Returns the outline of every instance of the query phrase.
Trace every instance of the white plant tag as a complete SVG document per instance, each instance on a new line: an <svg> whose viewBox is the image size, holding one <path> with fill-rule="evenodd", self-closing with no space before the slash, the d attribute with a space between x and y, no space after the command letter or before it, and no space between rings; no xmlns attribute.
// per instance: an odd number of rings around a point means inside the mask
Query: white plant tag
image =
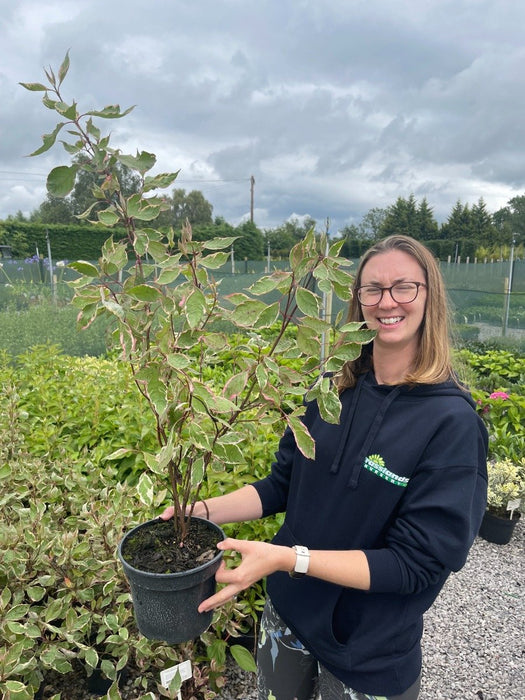
<svg viewBox="0 0 525 700"><path fill-rule="evenodd" d="M507 510L513 511L519 508L521 503L521 499L516 499L509 501L507 505Z"/></svg>
<svg viewBox="0 0 525 700"><path fill-rule="evenodd" d="M186 661L169 668L161 671L160 678L162 686L167 689L178 670L180 672L181 683L191 678L192 676L192 668L190 659ZM178 698L181 700L181 695L179 691Z"/></svg>

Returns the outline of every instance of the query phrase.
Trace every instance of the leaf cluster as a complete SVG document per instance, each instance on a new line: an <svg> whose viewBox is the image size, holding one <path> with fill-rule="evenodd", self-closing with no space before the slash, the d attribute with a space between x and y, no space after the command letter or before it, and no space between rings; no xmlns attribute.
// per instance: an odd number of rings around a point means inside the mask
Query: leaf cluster
<svg viewBox="0 0 525 700"><path fill-rule="evenodd" d="M127 584L114 562L115 550L123 529L130 520L138 517L137 507L131 487L115 484L112 472L93 469L87 475L79 464L66 459L56 463L30 455L18 449L3 427L0 433L0 502L2 506L0 580L0 695L5 698L24 700L35 697L48 672L67 674L80 662L85 668L88 677L95 669L114 682L110 697L119 698L117 679L123 667L152 669L144 674L144 687L156 688L153 675L156 665L169 665L180 658L181 650L152 644L137 635Z"/></svg>
<svg viewBox="0 0 525 700"><path fill-rule="evenodd" d="M489 378L494 382L495 380L499 387L515 385L516 390L525 385L525 357L507 350L493 350L486 352L477 353L465 349L460 352L460 357L467 361L476 374L479 380L477 386L486 390L495 391L497 387L493 384L485 384Z"/></svg>
<svg viewBox="0 0 525 700"><path fill-rule="evenodd" d="M525 505L525 458L522 457L519 461L513 461L509 459L496 460L488 462L488 498L487 496L488 510L492 513L501 517L509 517L508 503L517 502L521 505L514 509L524 513Z"/></svg>

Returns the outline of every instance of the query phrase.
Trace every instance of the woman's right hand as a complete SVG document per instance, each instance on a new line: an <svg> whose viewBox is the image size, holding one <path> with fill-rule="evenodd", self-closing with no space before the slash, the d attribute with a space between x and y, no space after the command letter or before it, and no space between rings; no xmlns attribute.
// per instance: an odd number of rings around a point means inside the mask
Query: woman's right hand
<svg viewBox="0 0 525 700"><path fill-rule="evenodd" d="M209 515L207 507L204 501L198 501L194 507L193 514L198 517L209 519ZM168 520L174 518L174 506L169 506L158 516L163 520ZM189 514L192 508L188 505L186 509L186 514Z"/></svg>

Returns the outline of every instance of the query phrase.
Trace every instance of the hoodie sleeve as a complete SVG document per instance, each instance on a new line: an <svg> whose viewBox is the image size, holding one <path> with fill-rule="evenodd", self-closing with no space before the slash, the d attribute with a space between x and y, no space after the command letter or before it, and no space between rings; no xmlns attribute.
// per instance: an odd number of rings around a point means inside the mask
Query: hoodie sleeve
<svg viewBox="0 0 525 700"><path fill-rule="evenodd" d="M469 406L468 412L452 413L444 418L440 429L427 446L419 466L409 482L397 515L386 535L386 548L365 551L371 574L371 592L398 593L405 594L416 593L437 582L444 572L457 571L464 565L469 550L477 534L486 505L487 479L486 471L487 433L482 421Z"/></svg>

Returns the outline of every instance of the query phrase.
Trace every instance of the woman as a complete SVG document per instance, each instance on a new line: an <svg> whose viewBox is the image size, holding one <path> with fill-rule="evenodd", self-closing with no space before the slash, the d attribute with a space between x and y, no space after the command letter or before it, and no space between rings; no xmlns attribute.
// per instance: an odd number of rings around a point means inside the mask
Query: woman
<svg viewBox="0 0 525 700"><path fill-rule="evenodd" d="M269 477L229 494L206 501L209 517L218 524L253 519L286 510L285 521L272 543L226 539L218 548L240 552L243 562L235 569L222 565L215 578L226 586L201 604L199 611L211 610L267 575L268 602L262 619L258 663L259 699L307 700L319 692L322 700L381 698L392 700L415 700L420 692L422 616L436 598L450 572L462 568L485 511L487 434L469 395L455 380L450 358L445 290L437 263L423 244L404 236L391 236L368 250L357 271L348 321L362 321L377 332L372 344L336 378L342 404L340 425L329 425L321 419L315 402L308 404L304 420L316 442L316 459L307 461L296 448L292 432L285 431ZM198 503L195 514L205 515L206 506ZM171 517L169 508L162 517Z"/></svg>

